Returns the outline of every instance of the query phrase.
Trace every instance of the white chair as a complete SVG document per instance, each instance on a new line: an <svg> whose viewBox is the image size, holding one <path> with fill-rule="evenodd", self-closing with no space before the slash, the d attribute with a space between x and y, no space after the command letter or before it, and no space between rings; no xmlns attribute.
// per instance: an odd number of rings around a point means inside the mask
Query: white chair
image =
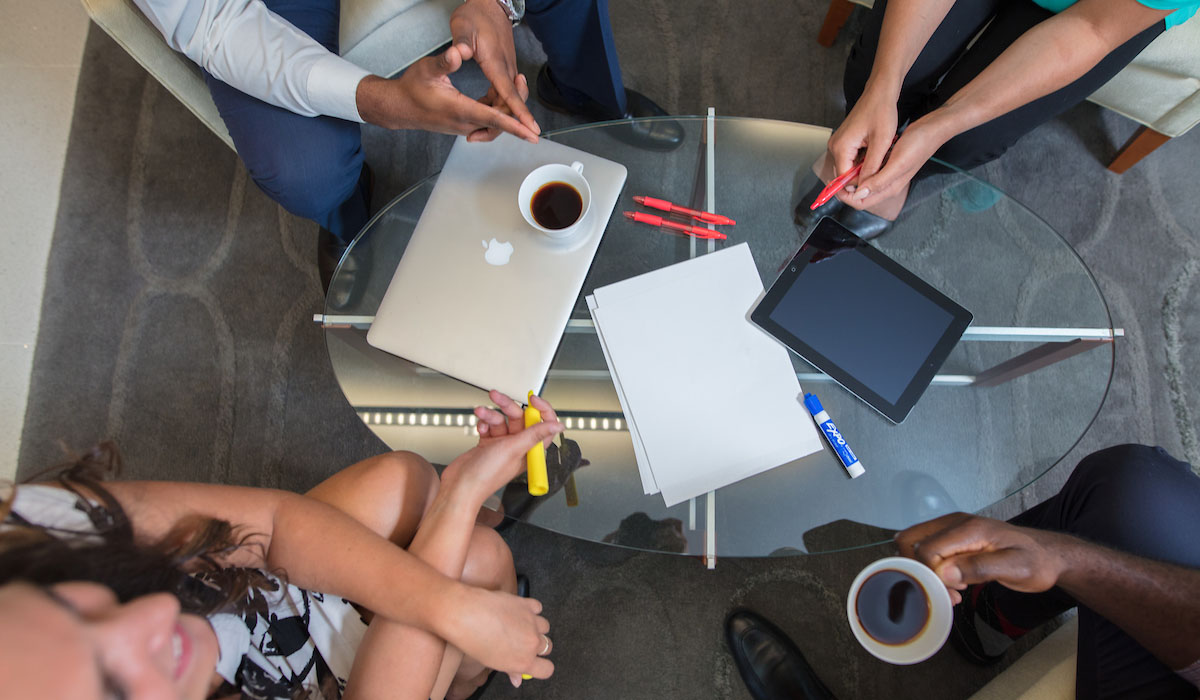
<svg viewBox="0 0 1200 700"><path fill-rule="evenodd" d="M1076 658L1078 631L1078 619L1076 615L1044 639L972 696L969 700L1049 700L1075 698Z"/></svg>
<svg viewBox="0 0 1200 700"><path fill-rule="evenodd" d="M1200 17L1193 17L1186 22L1163 33L1109 82L1088 98L1092 102L1122 115L1143 125L1121 149L1107 168L1114 172L1122 173L1171 138L1183 135L1200 121ZM831 0L818 39L819 44L830 47L853 10L855 4L870 8L874 0Z"/></svg>
<svg viewBox="0 0 1200 700"><path fill-rule="evenodd" d="M342 56L373 73L386 77L393 76L415 61L450 41L449 17L461 0L341 0L341 10L339 42ZM210 95L199 67L185 56L172 50L154 27L130 0L81 0L91 18L169 91L231 148L233 143Z"/></svg>

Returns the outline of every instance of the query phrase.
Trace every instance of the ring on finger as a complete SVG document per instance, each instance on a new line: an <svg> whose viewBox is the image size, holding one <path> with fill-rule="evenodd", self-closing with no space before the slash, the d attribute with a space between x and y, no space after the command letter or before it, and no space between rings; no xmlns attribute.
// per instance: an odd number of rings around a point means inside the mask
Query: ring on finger
<svg viewBox="0 0 1200 700"><path fill-rule="evenodd" d="M541 651L536 655L540 656L544 656L549 653L552 646L551 640L547 635L543 634L542 637L544 641L544 645Z"/></svg>

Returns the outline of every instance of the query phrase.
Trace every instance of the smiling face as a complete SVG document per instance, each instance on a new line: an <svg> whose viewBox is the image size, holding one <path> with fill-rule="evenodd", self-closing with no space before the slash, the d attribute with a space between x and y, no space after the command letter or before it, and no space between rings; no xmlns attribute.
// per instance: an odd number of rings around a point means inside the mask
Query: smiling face
<svg viewBox="0 0 1200 700"><path fill-rule="evenodd" d="M0 678L4 678L5 694L25 698L71 698L81 700L203 699L209 692L218 654L216 636L204 617L181 613L176 599L167 593L144 596L121 605L109 588L93 583L63 583L43 589L19 582L0 587Z"/></svg>

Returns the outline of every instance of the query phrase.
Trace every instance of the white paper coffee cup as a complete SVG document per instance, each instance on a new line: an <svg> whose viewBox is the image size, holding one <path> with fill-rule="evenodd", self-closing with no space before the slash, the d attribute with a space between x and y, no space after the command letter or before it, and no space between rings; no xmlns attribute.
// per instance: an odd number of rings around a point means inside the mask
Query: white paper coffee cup
<svg viewBox="0 0 1200 700"><path fill-rule="evenodd" d="M848 620L854 636L865 649L877 658L890 663L901 665L915 664L930 658L943 646L950 633L953 619L953 606L948 592L943 583L932 570L916 560L905 557L889 557L872 562L857 575L850 587L846 605ZM859 594L864 583L873 575L889 569L899 571L915 579L927 596L929 613L928 618L919 632L909 640L898 644L886 644L872 637L864 628L860 619L857 606Z"/></svg>

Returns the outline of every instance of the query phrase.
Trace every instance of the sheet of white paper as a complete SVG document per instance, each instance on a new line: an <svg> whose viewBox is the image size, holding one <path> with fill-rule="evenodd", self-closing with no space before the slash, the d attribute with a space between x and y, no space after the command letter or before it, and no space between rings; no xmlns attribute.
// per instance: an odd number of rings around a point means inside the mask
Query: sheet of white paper
<svg viewBox="0 0 1200 700"><path fill-rule="evenodd" d="M635 420L653 476L669 506L818 451L822 446L812 421L800 400L800 389L787 350L747 320L748 312L763 290L748 245L742 244L595 290L594 317L602 328L610 366L623 388L628 416Z"/></svg>
<svg viewBox="0 0 1200 700"><path fill-rule="evenodd" d="M618 377L611 369L613 365L609 354L600 323L596 319L597 302L592 294L584 298L592 315L595 328L606 362L610 368L610 372L618 398L624 415L627 428L631 436L636 461L644 492L647 496L660 492L653 476L636 423L629 408Z"/></svg>

